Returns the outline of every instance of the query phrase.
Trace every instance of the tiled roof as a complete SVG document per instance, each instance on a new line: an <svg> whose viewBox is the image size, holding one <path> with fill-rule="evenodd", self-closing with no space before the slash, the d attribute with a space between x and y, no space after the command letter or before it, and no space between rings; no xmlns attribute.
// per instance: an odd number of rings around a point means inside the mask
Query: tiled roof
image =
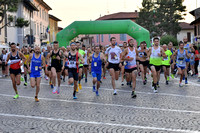
<svg viewBox="0 0 200 133"><path fill-rule="evenodd" d="M139 17L139 13L137 12L120 12L118 13L117 13L106 15L97 19L98 20L108 20L123 19L135 19Z"/></svg>
<svg viewBox="0 0 200 133"><path fill-rule="evenodd" d="M180 22L179 26L180 26L182 30L189 30L192 29L190 30L194 29L194 27L188 23L184 22Z"/></svg>

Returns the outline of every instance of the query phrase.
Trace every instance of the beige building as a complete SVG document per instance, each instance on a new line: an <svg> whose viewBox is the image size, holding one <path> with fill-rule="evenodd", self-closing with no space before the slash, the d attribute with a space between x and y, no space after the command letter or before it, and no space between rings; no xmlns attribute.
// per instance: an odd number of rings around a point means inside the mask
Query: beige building
<svg viewBox="0 0 200 133"><path fill-rule="evenodd" d="M190 25L191 24L184 22L182 22L178 25L181 27L181 31L177 34L177 40L179 41L183 41L183 38L186 37L187 37L189 43L193 43L194 41L194 27Z"/></svg>
<svg viewBox="0 0 200 133"><path fill-rule="evenodd" d="M49 14L49 20L50 32L49 30L50 34L49 32L50 36L50 43L51 43L56 40L56 36L59 31L58 30L58 22L61 21L61 20L54 16Z"/></svg>
<svg viewBox="0 0 200 133"><path fill-rule="evenodd" d="M0 44L6 43L5 42L5 29L3 28L1 29L0 30ZM0 24L0 26L1 28L4 24L4 20L3 23Z"/></svg>
<svg viewBox="0 0 200 133"><path fill-rule="evenodd" d="M39 45L41 45L42 43L46 44L45 43L49 42L49 32L48 34L47 29L49 25L49 17L48 13L50 9L51 10L53 9L42 0L33 0L34 5L36 6L39 11L35 11L33 14L34 21L33 23L35 31L33 34L35 39L35 40L34 44Z"/></svg>

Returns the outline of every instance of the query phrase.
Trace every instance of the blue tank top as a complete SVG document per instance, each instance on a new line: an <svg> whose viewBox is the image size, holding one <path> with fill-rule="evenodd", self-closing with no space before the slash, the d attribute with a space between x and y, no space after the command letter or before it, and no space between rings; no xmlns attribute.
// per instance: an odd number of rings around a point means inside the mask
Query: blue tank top
<svg viewBox="0 0 200 133"><path fill-rule="evenodd" d="M185 51L181 54L179 49L178 48L177 58L176 62L177 60L177 65L183 67L187 66L186 65L186 60L185 62L186 56L186 51L184 50Z"/></svg>
<svg viewBox="0 0 200 133"><path fill-rule="evenodd" d="M42 66L42 64L41 53L38 59L37 57L36 59L35 54L33 54L33 56L31 60L31 73L36 73L42 71L40 70L43 70L38 68Z"/></svg>
<svg viewBox="0 0 200 133"><path fill-rule="evenodd" d="M93 56L95 55L93 53L92 57L91 70L92 72L99 73L99 75L102 71L102 61L100 57L100 52L97 58Z"/></svg>

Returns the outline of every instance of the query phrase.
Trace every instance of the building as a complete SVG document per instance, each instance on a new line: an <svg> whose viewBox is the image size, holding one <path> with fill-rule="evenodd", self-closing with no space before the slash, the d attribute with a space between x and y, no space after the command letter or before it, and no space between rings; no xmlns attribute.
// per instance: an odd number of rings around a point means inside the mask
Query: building
<svg viewBox="0 0 200 133"><path fill-rule="evenodd" d="M37 7L29 0L23 0L19 3L17 12L13 13L8 12L5 18L5 23L7 23L7 19L11 14L14 18L14 21L9 25L5 27L5 43L13 43L11 42L19 43L21 48L24 44L27 44L29 40L29 45L32 41L33 44L33 39L35 38L30 38L31 35L33 35L34 28L33 23L33 13L34 11L38 11ZM15 26L17 18L24 18L24 20L28 20L30 24L29 25L28 27L18 28Z"/></svg>
<svg viewBox="0 0 200 133"><path fill-rule="evenodd" d="M37 7L38 11L36 11L33 13L34 23L33 21L34 28L35 30L33 34L35 39L34 44L39 45L45 44L49 42L49 35L48 31L49 23L49 17L48 12L53 9L42 0L32 0L32 1L36 7Z"/></svg>
<svg viewBox="0 0 200 133"><path fill-rule="evenodd" d="M3 27L1 30L0 28L0 44L4 44L5 42L5 31ZM4 24L4 20L1 24L0 22L0 27L4 26L5 22Z"/></svg>
<svg viewBox="0 0 200 133"><path fill-rule="evenodd" d="M200 8L198 8L194 10L189 13L192 14L195 18L195 20L189 24L192 25L193 25L194 29L194 37L195 43L200 43Z"/></svg>
<svg viewBox="0 0 200 133"><path fill-rule="evenodd" d="M184 22L180 22L179 26L181 27L181 31L177 34L177 40L179 41L183 41L183 38L186 37L187 37L189 43L193 43L194 39L193 41L194 35L194 27L192 26L188 23Z"/></svg>
<svg viewBox="0 0 200 133"><path fill-rule="evenodd" d="M61 20L54 16L49 14L49 24L50 28L49 33L50 31L49 35L50 33L50 43L51 43L56 40L56 36L59 31L58 24L59 20L60 22Z"/></svg>
<svg viewBox="0 0 200 133"><path fill-rule="evenodd" d="M92 39L92 43L93 45L98 44L105 45L103 46L110 44L110 39L111 37L115 37L118 44L122 44L123 42L128 40L129 39L133 39L133 38L126 34L98 34L94 35L90 35L88 38L88 41L86 41L84 42L91 43L91 37ZM137 10L134 12L122 12L106 15L101 17L97 19L98 21L103 20L132 20L134 23L135 21L139 16L139 12L138 14ZM134 42L135 46L137 44L136 41ZM87 37L83 38L86 39L86 38Z"/></svg>

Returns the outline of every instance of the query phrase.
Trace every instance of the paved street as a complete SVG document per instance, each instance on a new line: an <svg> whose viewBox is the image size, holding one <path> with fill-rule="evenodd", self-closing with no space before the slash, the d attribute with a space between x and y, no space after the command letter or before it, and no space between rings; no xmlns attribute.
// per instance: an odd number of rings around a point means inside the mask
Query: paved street
<svg viewBox="0 0 200 133"><path fill-rule="evenodd" d="M90 74L89 76L88 83L82 82L83 89L77 94L78 100L72 100L72 93L73 91L72 86L67 85L67 82L62 83L60 95L50 93L52 90L48 84L48 81L42 80L41 89L39 96L40 102L38 103L34 102L35 89L21 85L19 91L20 98L16 100L12 99L14 92L12 88L11 80L8 78L4 79L0 78L0 132L7 133L15 132L16 133L61 133L59 132L68 133L116 133L163 133L191 133L200 132L200 98L199 94L200 84L198 84L196 77L189 78L189 85L179 88L178 85L178 79L171 80L168 86L164 84L163 74L161 77L161 81L158 95L154 94L151 88L150 77L148 75L148 83L145 87L142 83L141 77L138 77L136 90L137 96L136 100L131 98L131 89L127 86L121 87L121 81L117 83L118 95L116 96L112 95L113 91L110 82L110 78L108 75L106 80L103 80L100 91L100 96L97 97L93 91L92 93L92 79Z"/></svg>

